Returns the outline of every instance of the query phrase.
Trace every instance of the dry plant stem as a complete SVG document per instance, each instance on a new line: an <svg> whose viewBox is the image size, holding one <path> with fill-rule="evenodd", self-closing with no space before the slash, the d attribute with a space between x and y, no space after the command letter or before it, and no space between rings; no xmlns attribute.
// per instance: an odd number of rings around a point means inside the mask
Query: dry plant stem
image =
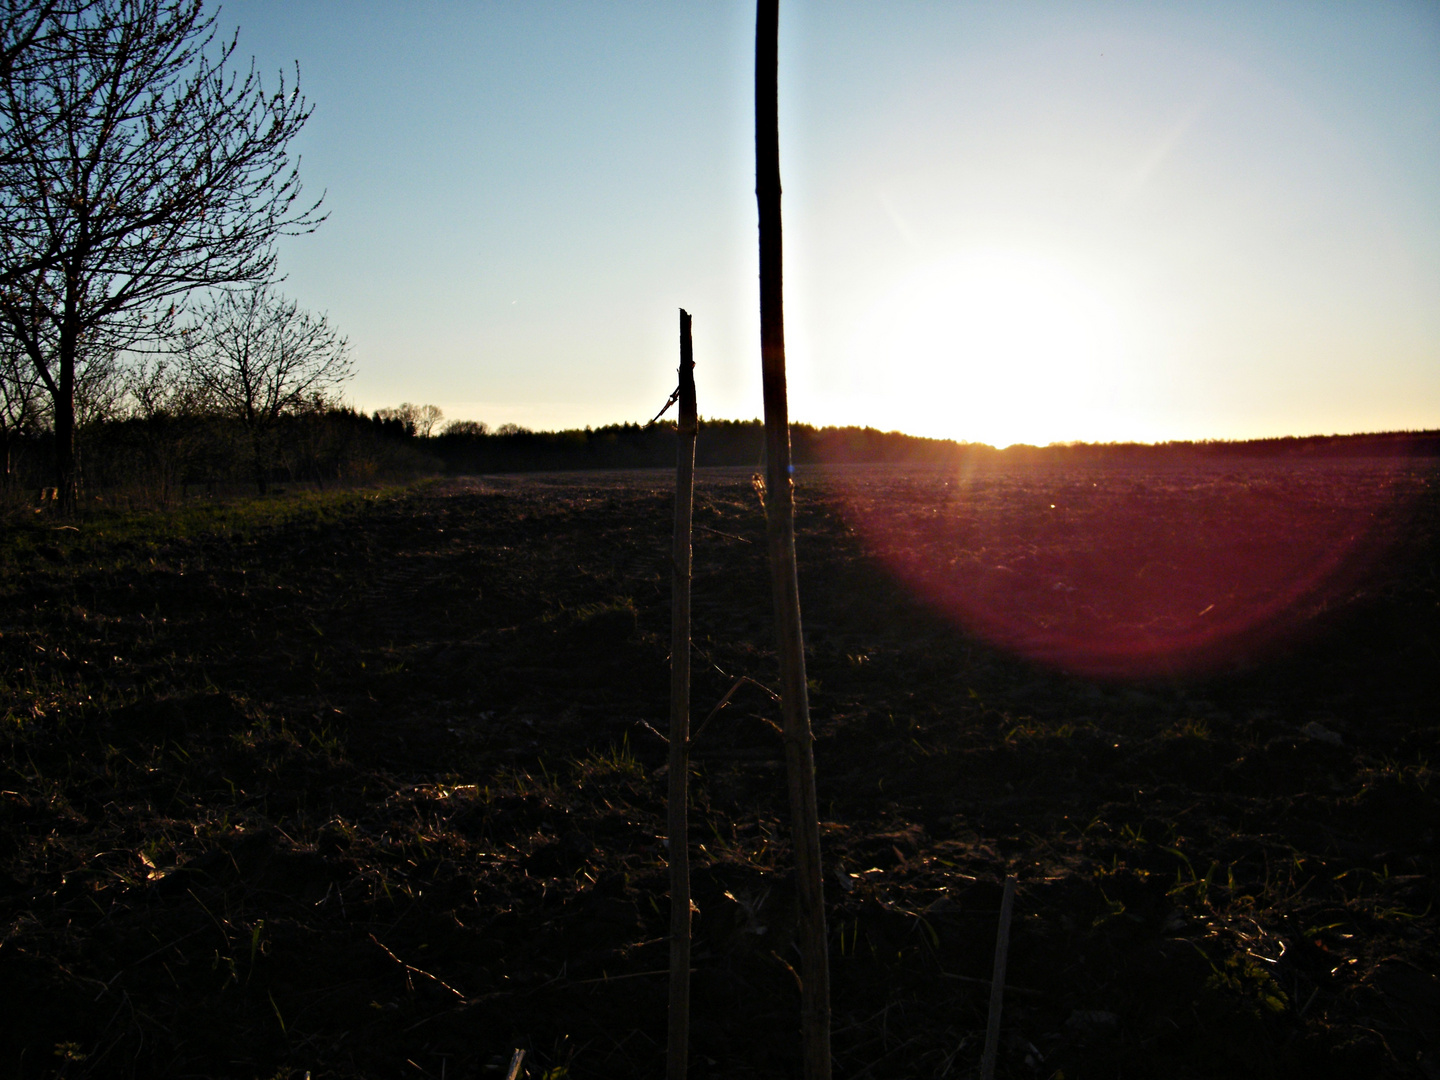
<svg viewBox="0 0 1440 1080"><path fill-rule="evenodd" d="M805 1080L829 1080L831 1075L828 946L824 908L814 763L794 546L793 499L786 382L783 301L783 256L778 121L778 0L758 0L757 15L755 86L756 124L756 175L759 228L760 306L764 408L767 463L767 535L777 629L786 761L796 865L802 971L801 1012Z"/></svg>
<svg viewBox="0 0 1440 1080"><path fill-rule="evenodd" d="M986 1038L982 1059L981 1080L993 1080L996 1067L1008 953L1009 934L1016 883L1016 877L1010 874L1005 881L997 935Z"/></svg>
<svg viewBox="0 0 1440 1080"><path fill-rule="evenodd" d="M524 1048L518 1048L514 1050L509 1067L507 1071L506 1080L520 1080L525 1052Z"/></svg>
<svg viewBox="0 0 1440 1080"><path fill-rule="evenodd" d="M671 722L669 742L668 829L671 908L667 1073L669 1080L684 1080L687 1073L691 928L691 905L688 848L688 765L690 678L690 598L692 563L692 514L695 448L698 425L690 314L680 310L680 343L678 447L673 546L672 636L671 645Z"/></svg>

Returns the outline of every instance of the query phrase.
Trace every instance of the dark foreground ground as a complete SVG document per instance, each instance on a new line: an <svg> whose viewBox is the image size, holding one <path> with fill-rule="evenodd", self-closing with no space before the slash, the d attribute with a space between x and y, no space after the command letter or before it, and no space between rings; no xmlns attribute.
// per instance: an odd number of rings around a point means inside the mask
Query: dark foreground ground
<svg viewBox="0 0 1440 1080"><path fill-rule="evenodd" d="M151 518L10 521L0 576L0 1076L496 1077L515 1046L527 1048L531 1078L662 1076L667 906L663 816L668 624L669 479L662 474L476 480L389 494L258 503ZM1434 887L1440 742L1440 490L1433 469L1408 466L1379 481L1350 474L1005 476L977 479L943 499L944 478L870 475L847 497L833 478L801 479L798 525L827 877L838 1077L967 1077L979 1062L1001 879L1019 875L1000 1074L1009 1077L1440 1077L1440 957ZM798 1076L796 950L777 707L748 683L697 737L691 823L697 904L693 1044L696 1077ZM1227 587L1210 552L1241 494L1271 511L1254 550L1292 510L1311 536L1359 487L1408 495L1362 509L1368 531L1323 587L1290 597L1288 643L1241 633L1236 654L1200 649L1203 670L1152 660L1139 678L1084 642L1119 626L1140 649L1210 613L1189 601L1146 630L1144 598ZM695 714L701 721L739 676L774 682L761 505L746 474L702 475L697 496ZM988 646L914 593L950 563L996 595L994 634L1037 655L1079 657L1091 676L1065 675ZM1247 603L1238 585L1208 602L1234 617ZM938 505L972 516L948 534L930 519ZM1129 515L1123 536L1095 531L1116 506ZM1029 583L1001 596L1003 574Z"/></svg>

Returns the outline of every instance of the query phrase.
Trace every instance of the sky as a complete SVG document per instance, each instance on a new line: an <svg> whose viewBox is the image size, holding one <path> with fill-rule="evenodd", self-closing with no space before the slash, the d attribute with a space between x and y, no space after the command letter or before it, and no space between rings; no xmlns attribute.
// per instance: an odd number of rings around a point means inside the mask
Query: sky
<svg viewBox="0 0 1440 1080"><path fill-rule="evenodd" d="M1228 438L1440 428L1440 2L1347 3L868 2L781 0L780 84L790 418L990 443ZM365 411L406 402L438 404L448 417L553 430L649 419L675 385L679 307L692 312L701 415L744 419L761 415L753 139L753 5L733 3L484 3L477 0L227 0L218 17L271 85L298 72L315 112L294 145L308 193L324 193L329 219L316 233L282 241L283 290L349 336L357 373L346 396Z"/></svg>

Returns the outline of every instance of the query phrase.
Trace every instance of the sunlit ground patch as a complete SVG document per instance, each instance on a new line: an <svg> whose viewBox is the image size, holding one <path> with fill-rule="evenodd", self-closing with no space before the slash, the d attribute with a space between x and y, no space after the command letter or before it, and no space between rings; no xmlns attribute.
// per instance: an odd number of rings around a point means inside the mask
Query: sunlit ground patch
<svg viewBox="0 0 1440 1080"><path fill-rule="evenodd" d="M1272 652L1357 588L1381 564L1403 527L1409 502L1427 483L1426 470L1403 462L1223 462L1170 467L911 473L846 472L840 483L847 517L886 566L914 592L974 633L1030 658L1086 675L1137 678L1204 672L1246 663Z"/></svg>

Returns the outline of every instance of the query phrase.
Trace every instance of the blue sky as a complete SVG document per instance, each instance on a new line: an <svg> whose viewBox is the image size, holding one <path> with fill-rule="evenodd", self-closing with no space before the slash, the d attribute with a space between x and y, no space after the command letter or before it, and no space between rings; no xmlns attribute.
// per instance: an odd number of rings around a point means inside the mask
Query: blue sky
<svg viewBox="0 0 1440 1080"><path fill-rule="evenodd" d="M984 442L1241 437L1440 426L1440 3L781 3L781 93L792 418L818 423L859 423ZM745 418L760 414L751 102L753 8L733 3L228 2L219 16L270 81L297 62L315 113L297 145L308 190L325 190L330 219L316 234L283 242L286 291L350 335L358 370L349 397L366 410L403 401L438 403L449 417L550 428L648 419L673 387L678 306L693 311L701 413Z"/></svg>

